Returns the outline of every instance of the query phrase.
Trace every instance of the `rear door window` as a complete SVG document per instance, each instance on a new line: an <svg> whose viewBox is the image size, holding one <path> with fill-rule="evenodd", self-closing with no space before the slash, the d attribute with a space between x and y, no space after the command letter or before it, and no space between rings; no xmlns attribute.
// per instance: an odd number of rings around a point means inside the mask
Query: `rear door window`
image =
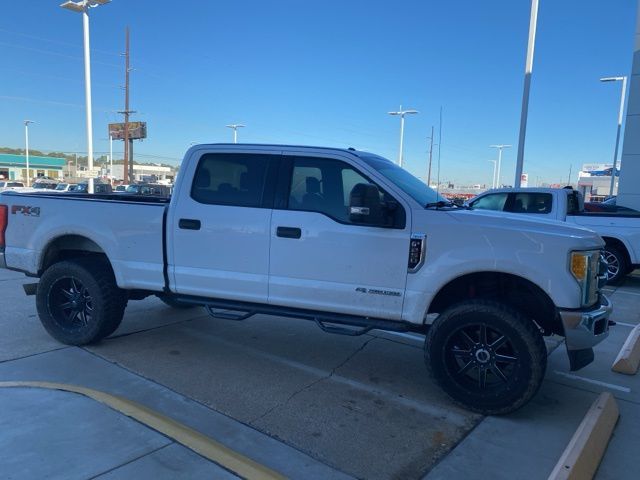
<svg viewBox="0 0 640 480"><path fill-rule="evenodd" d="M265 181L268 163L274 155L246 154L204 154L200 160L195 175L190 196L198 203L227 205L249 207L261 207L265 185Z"/></svg>
<svg viewBox="0 0 640 480"><path fill-rule="evenodd" d="M515 213L544 214L549 214L552 209L553 196L549 193L527 192L522 192L518 193L515 193L511 206L506 210Z"/></svg>

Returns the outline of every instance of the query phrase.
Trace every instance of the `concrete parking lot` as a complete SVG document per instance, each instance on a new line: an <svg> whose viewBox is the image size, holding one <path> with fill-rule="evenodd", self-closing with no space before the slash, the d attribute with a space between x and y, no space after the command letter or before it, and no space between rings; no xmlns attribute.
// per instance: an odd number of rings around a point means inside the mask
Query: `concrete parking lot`
<svg viewBox="0 0 640 480"><path fill-rule="evenodd" d="M289 478L485 478L546 478L594 398L602 391L611 391L619 402L621 417L597 478L635 478L633 467L640 440L632 433L640 423L640 379L611 372L609 368L632 326L640 323L640 275L630 277L622 287L607 289L616 306L613 319L619 322L607 340L596 348L596 363L570 374L563 346L549 341L550 357L546 380L538 396L526 407L510 416L485 418L457 408L428 377L423 361L422 340L418 335L377 333L354 338L324 334L311 322L262 316L239 322L211 319L202 309L172 310L154 298L130 303L122 327L109 339L88 348L66 347L51 339L38 322L33 297L24 297L21 285L31 281L19 273L0 271L0 381L47 381L86 386L132 399L187 425ZM149 474L162 478L223 476L232 474L152 430L107 409L97 408L91 400L65 393L27 389L1 389L0 394L0 462L11 467L0 472L10 478L89 478L104 475L114 479ZM76 435L80 444L94 446L63 458L76 462L72 470L65 470L66 462L40 462L36 470L29 458L39 457L62 437L70 442ZM38 432L41 441L30 443L28 433ZM115 432L99 425L119 425ZM62 403L70 408L49 408ZM43 428L25 429L34 423Z"/></svg>

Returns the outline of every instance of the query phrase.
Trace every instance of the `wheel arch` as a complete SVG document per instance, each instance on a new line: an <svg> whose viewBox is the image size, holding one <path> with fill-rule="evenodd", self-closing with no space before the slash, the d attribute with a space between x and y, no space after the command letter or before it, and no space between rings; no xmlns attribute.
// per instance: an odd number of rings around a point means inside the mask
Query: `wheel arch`
<svg viewBox="0 0 640 480"><path fill-rule="evenodd" d="M564 335L556 306L550 296L536 284L525 278L514 274L494 271L486 271L465 274L451 280L438 291L431 302L427 310L427 314L440 313L449 307L464 300L479 299L485 299L497 301L518 310L537 325L544 335L550 335L554 333Z"/></svg>
<svg viewBox="0 0 640 480"><path fill-rule="evenodd" d="M633 264L629 250L629 249L625 243L620 239L615 237L607 236L602 236L602 238L605 242L606 245L610 245L620 250L625 257L627 264L629 265Z"/></svg>
<svg viewBox="0 0 640 480"><path fill-rule="evenodd" d="M94 256L98 256L102 257L106 260L113 272L113 267L104 249L95 241L85 236L76 234L66 234L57 237L49 241L43 250L38 267L38 274L39 276L49 267L55 263L64 260L68 260L81 257Z"/></svg>

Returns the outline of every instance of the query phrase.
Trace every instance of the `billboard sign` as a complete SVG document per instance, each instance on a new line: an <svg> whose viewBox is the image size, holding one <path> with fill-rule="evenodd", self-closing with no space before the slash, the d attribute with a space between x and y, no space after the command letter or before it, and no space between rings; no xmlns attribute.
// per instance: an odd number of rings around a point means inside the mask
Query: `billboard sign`
<svg viewBox="0 0 640 480"><path fill-rule="evenodd" d="M525 188L528 187L528 175L527 173L523 173L522 175L521 173L521 183L520 181L521 187Z"/></svg>
<svg viewBox="0 0 640 480"><path fill-rule="evenodd" d="M143 139L147 137L147 127L146 122L129 122L128 126L129 136L129 140ZM115 140L124 140L125 128L125 123L113 123L108 125L109 129L109 135Z"/></svg>

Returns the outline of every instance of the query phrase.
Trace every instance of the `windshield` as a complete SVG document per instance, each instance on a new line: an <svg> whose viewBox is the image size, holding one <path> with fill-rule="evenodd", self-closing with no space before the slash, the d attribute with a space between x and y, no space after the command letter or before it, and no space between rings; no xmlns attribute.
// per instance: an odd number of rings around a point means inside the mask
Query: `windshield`
<svg viewBox="0 0 640 480"><path fill-rule="evenodd" d="M365 162L423 206L440 201L450 203L447 199L441 196L423 182L404 169L398 166L394 163L382 157L370 154L360 156Z"/></svg>
<svg viewBox="0 0 640 480"><path fill-rule="evenodd" d="M126 192L132 193L136 193L139 191L139 187L135 185L131 185L126 188Z"/></svg>
<svg viewBox="0 0 640 480"><path fill-rule="evenodd" d="M58 184L55 189L56 190L65 190L67 186L67 184L63 184L65 183L62 184Z"/></svg>

